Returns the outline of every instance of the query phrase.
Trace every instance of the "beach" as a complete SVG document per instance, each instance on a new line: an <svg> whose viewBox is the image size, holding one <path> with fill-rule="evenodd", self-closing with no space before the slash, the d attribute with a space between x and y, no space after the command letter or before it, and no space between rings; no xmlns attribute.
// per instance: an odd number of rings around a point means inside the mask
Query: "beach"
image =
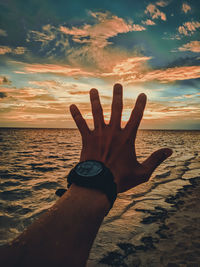
<svg viewBox="0 0 200 267"><path fill-rule="evenodd" d="M196 178L190 179L190 185L185 186L177 192L176 196L170 196L165 201L171 204L171 210L168 211L159 207L153 212L146 210L143 211L150 215L142 222L145 224L159 224L159 229L154 233L141 239L141 245L135 245L132 243L117 243L118 249L114 251L110 252L101 259L98 266L131 266L135 267L137 266L154 267L158 266L175 267L200 267L200 208L200 177ZM96 266L91 263L87 266Z"/></svg>

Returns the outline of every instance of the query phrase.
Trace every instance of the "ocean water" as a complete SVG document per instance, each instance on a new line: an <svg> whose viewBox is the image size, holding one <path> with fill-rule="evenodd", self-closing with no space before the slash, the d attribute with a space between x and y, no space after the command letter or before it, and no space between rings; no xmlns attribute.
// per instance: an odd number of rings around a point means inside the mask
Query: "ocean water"
<svg viewBox="0 0 200 267"><path fill-rule="evenodd" d="M0 131L0 191L0 245L8 243L19 234L38 217L45 211L53 205L58 198L55 194L56 189L62 187L66 187L66 176L69 171L79 160L81 145L81 139L78 131L69 129L10 129L2 128ZM97 262L109 251L115 250L120 242L133 242L140 245L142 237L149 235L156 231L157 224L143 223L146 216L145 210L154 210L159 208L170 209L170 204L165 201L167 197L174 194L185 185L189 184L189 179L200 176L200 131L181 131L139 130L136 142L136 150L138 158L141 162L154 151L163 147L168 147L172 148L174 152L172 156L163 163L154 173L150 181L126 192L119 195L114 207L104 221L93 246L90 256L90 262Z"/></svg>

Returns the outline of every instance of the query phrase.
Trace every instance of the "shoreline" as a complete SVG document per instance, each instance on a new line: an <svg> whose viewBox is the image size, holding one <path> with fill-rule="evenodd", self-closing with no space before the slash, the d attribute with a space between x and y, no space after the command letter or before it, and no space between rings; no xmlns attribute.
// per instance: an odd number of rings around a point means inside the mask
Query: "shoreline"
<svg viewBox="0 0 200 267"><path fill-rule="evenodd" d="M164 200L172 206L169 210L158 206L153 210L139 209L137 211L143 212L148 215L140 222L144 224L159 224L159 227L157 231L151 235L141 238L141 245L135 245L132 243L118 243L117 245L119 249L114 251L109 252L99 261L98 266L122 266L126 267L147 266L152 267L157 266L178 267L182 266L199 267L200 261L200 212L198 212L200 209L200 177L197 177L189 179L190 183L191 184L183 186L183 188L179 189L175 195L171 195Z"/></svg>

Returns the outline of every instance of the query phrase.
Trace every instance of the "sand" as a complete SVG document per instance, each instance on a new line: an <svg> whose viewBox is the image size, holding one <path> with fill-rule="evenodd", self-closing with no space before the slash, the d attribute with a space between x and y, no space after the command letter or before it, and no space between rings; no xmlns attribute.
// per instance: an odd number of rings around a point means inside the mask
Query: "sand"
<svg viewBox="0 0 200 267"><path fill-rule="evenodd" d="M170 203L172 208L168 211L161 207L147 216L143 222L145 224L149 224L154 223L159 224L159 230L151 235L142 238L142 245L135 245L132 243L118 243L119 250L109 252L105 257L103 257L97 266L132 266L130 267L139 266L151 267L158 266L176 267L180 266L195 267L200 267L200 177L197 177L190 180L190 185L185 186L181 189L178 192L175 196L171 196L166 199L166 202Z"/></svg>

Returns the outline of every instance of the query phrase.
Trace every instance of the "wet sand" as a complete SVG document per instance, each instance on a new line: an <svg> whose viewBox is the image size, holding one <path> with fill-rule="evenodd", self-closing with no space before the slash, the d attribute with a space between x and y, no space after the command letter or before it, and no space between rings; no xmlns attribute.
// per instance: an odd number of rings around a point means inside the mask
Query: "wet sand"
<svg viewBox="0 0 200 267"><path fill-rule="evenodd" d="M143 237L141 240L141 245L134 245L134 243L117 243L119 249L110 252L102 258L97 266L129 266L133 267L137 266L152 267L162 266L173 267L185 266L190 267L200 267L200 177L197 177L190 179L190 185L185 186L176 193L178 194L169 196L165 201L171 205L171 209L169 211L161 207L156 207L154 211L146 210L141 210L139 211L144 212L148 215L142 221L143 224L158 224L159 226L157 231L151 235Z"/></svg>

